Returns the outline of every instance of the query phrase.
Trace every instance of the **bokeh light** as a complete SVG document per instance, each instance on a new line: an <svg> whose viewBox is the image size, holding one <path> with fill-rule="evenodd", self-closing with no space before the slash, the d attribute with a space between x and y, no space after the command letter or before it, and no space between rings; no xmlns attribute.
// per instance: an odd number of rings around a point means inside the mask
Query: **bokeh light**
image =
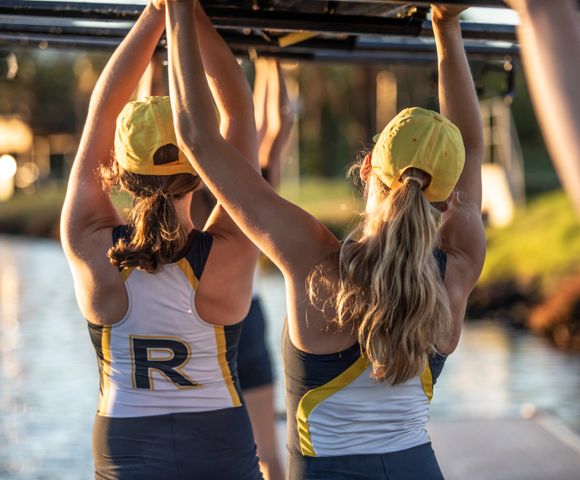
<svg viewBox="0 0 580 480"><path fill-rule="evenodd" d="M0 180L6 180L14 177L17 171L17 164L15 159L10 155L7 154L0 156Z"/></svg>

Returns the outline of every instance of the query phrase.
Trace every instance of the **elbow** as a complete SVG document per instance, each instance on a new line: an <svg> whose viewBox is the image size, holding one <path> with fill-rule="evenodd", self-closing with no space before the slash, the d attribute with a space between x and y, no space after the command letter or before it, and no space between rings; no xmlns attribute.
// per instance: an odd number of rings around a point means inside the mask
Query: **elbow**
<svg viewBox="0 0 580 480"><path fill-rule="evenodd" d="M480 141L474 141L476 142L471 142L466 145L465 148L466 159L475 159L477 163L482 163L484 156L484 146L483 141L479 142Z"/></svg>
<svg viewBox="0 0 580 480"><path fill-rule="evenodd" d="M198 125L190 120L190 116L186 114L179 114L174 116L175 130L177 145L183 152L188 152L192 153L197 152L203 149L207 143L208 139L212 137L212 132L205 129L200 129Z"/></svg>
<svg viewBox="0 0 580 480"><path fill-rule="evenodd" d="M196 132L195 130L190 129L186 130L176 130L177 145L180 150L185 153L190 160L195 159L195 163L201 162L205 158L210 156L209 152L213 150L215 146L219 141L223 141L218 131L216 134Z"/></svg>

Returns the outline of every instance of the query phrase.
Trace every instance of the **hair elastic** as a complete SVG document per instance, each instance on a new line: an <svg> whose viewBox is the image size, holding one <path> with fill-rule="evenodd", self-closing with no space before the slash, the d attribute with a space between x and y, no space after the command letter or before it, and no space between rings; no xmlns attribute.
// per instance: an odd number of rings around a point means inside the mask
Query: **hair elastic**
<svg viewBox="0 0 580 480"><path fill-rule="evenodd" d="M406 178L405 176L404 183L405 185L409 183L411 181L417 182L420 185L421 189L424 187L424 182L421 178L413 176L407 176Z"/></svg>

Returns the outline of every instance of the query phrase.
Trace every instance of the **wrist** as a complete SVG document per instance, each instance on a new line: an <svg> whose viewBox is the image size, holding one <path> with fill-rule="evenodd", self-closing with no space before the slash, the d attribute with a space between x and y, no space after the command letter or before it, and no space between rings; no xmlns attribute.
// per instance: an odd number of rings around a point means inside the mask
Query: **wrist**
<svg viewBox="0 0 580 480"><path fill-rule="evenodd" d="M432 23L437 25L439 26L454 25L458 26L460 23L460 17L457 15L450 16L444 15L433 15L432 18Z"/></svg>

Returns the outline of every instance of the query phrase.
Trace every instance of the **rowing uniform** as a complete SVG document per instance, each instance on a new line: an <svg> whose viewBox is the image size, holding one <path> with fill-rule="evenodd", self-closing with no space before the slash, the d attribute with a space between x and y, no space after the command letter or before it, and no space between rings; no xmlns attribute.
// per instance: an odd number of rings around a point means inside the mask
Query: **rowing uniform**
<svg viewBox="0 0 580 480"><path fill-rule="evenodd" d="M243 326L238 349L238 375L242 391L247 391L256 388L262 387L273 384L274 380L272 364L266 340L267 336L267 325L264 314L261 300L256 288L258 272L256 268L253 285L253 295L249 311L243 322Z"/></svg>
<svg viewBox="0 0 580 480"><path fill-rule="evenodd" d="M372 380L372 366L361 351L358 343L343 351L331 354L317 355L301 351L292 344L285 325L283 337L283 352L288 420L289 479L293 480L330 478L334 480L381 479L435 480L443 478L432 449L426 427L433 388L447 357L438 353L431 354L422 374L395 386ZM443 277L446 264L446 254L437 250L436 255Z"/></svg>
<svg viewBox="0 0 580 480"><path fill-rule="evenodd" d="M100 394L93 436L96 478L109 480L156 479L199 479L250 480L261 479L250 422L242 399L236 371L237 348L242 324L224 326L207 323L198 314L195 307L195 293L213 242L210 234L195 230L190 233L187 249L182 257L153 274L134 268L121 270L129 302L128 312L121 321L111 326L99 326L89 323L90 335L97 353L100 375ZM127 228L123 226L113 229L113 242L129 236Z"/></svg>

